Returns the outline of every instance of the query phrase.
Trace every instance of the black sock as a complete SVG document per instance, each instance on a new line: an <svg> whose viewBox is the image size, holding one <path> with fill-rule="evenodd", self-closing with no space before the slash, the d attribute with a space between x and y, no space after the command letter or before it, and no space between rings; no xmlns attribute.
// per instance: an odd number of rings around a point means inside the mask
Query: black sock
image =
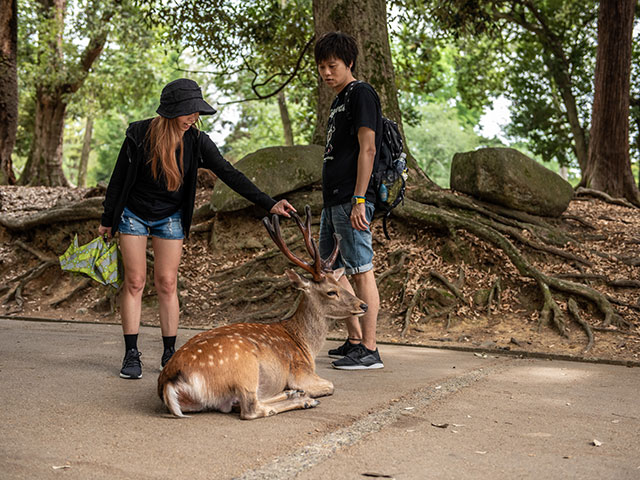
<svg viewBox="0 0 640 480"><path fill-rule="evenodd" d="M125 347L127 351L131 349L136 349L137 351L137 344L138 334L124 334Z"/></svg>
<svg viewBox="0 0 640 480"><path fill-rule="evenodd" d="M177 336L163 336L162 339L163 339L164 349L165 351L172 348L175 349L176 337Z"/></svg>

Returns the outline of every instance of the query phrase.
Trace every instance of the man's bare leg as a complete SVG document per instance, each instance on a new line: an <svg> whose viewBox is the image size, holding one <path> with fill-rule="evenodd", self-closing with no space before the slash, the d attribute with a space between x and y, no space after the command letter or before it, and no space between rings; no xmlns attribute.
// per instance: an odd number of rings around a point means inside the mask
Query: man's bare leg
<svg viewBox="0 0 640 480"><path fill-rule="evenodd" d="M364 346L370 350L376 350L376 336L377 318L380 305L379 294L375 280L374 269L365 272L352 275L352 278L355 285L355 291L348 279L344 276L340 278L339 283L347 290L356 295L368 305L367 313L360 317L349 317L346 322L349 339L352 339L352 343L360 343L354 339L361 339Z"/></svg>

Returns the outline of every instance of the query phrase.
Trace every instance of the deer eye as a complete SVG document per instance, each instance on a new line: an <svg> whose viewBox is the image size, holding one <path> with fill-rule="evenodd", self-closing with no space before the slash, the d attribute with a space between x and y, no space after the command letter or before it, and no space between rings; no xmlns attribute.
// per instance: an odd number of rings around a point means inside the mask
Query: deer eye
<svg viewBox="0 0 640 480"><path fill-rule="evenodd" d="M337 296L337 291L329 291L328 290L327 295L332 296Z"/></svg>

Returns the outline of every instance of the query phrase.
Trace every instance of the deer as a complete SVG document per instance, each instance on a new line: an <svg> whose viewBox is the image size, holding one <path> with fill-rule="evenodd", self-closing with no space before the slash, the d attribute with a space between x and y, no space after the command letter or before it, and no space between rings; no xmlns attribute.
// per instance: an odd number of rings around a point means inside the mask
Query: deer
<svg viewBox="0 0 640 480"><path fill-rule="evenodd" d="M241 419L246 420L261 418L296 409L306 409L319 405L318 397L332 395L334 391L333 383L316 375L315 359L323 345L328 331L327 319L338 320L363 315L367 309L367 304L338 284L345 268L331 270L339 252L339 236L334 234L334 249L326 261L321 258L318 247L311 234L311 208L305 206L305 222L294 212L290 213L303 235L305 246L312 259L310 263L297 257L284 242L277 214L262 220L271 238L288 260L311 275L311 280L290 269L285 271L292 285L302 293L300 303L292 316L274 323L236 323L218 327L195 335L176 351L160 373L158 380L158 396L175 417L186 417L185 413L215 410L226 414L239 407Z"/></svg>

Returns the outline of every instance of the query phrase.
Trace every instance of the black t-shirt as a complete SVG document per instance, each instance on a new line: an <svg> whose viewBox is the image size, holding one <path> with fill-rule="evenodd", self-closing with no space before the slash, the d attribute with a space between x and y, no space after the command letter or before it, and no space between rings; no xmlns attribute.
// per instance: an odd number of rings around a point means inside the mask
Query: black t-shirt
<svg viewBox="0 0 640 480"><path fill-rule="evenodd" d="M382 120L381 107L377 94L371 85L364 82L358 82L349 93L349 113L345 109L345 95L351 84L347 85L337 96L332 104L327 129L327 135L323 166L323 204L327 207L350 202L354 193L357 177L357 165L359 153L359 144L357 134L360 127L367 127L375 131L375 139L376 151L375 161L378 161L382 137ZM371 180L366 193L367 200L375 203L375 192Z"/></svg>
<svg viewBox="0 0 640 480"><path fill-rule="evenodd" d="M145 155L145 161L140 163L135 186L132 190L127 203L127 207L140 218L151 222L167 218L182 208L184 200L184 189L182 185L175 191L169 191L165 177L160 173L157 179L154 179L150 162L146 161L150 156ZM195 137L191 129L184 133L183 142L184 153L183 158L184 170L181 178L188 178L190 169L194 168L193 145ZM179 148L176 152L176 162L179 168Z"/></svg>

